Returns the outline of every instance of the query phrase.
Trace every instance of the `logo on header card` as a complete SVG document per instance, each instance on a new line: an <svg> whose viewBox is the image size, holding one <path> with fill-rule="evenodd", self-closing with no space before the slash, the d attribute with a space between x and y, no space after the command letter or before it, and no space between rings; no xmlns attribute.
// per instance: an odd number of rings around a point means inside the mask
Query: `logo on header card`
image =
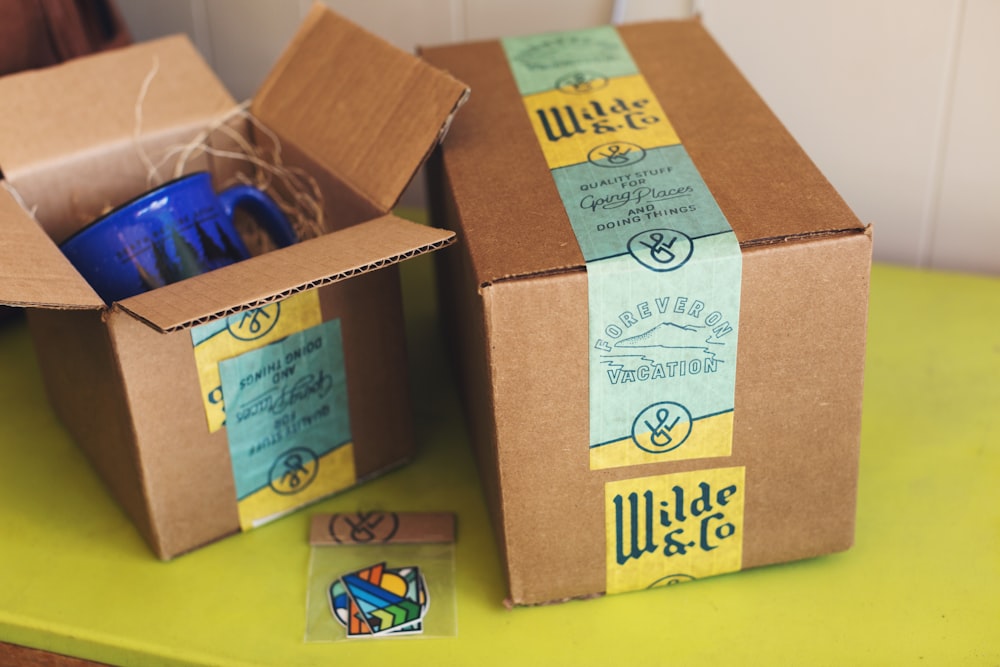
<svg viewBox="0 0 1000 667"><path fill-rule="evenodd" d="M388 513L375 511L359 512L352 514L334 514L330 519L328 526L329 534L337 543L350 544L386 543L394 537L399 527L399 516L395 513Z"/></svg>

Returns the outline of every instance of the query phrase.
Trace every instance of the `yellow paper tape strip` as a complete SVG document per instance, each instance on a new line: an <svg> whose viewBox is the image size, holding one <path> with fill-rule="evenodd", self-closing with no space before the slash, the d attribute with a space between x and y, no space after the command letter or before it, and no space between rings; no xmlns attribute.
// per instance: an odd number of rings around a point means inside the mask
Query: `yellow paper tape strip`
<svg viewBox="0 0 1000 667"><path fill-rule="evenodd" d="M608 594L666 585L740 570L742 565L745 471L743 467L728 467L609 482L605 485L606 551L606 584Z"/></svg>
<svg viewBox="0 0 1000 667"><path fill-rule="evenodd" d="M558 89L525 96L523 101L536 136L550 169L588 162L596 143L603 145L598 138L607 137L607 142L640 144L647 149L680 144L680 139L643 76L639 74L612 79L602 90L590 94L583 103L567 104L567 96Z"/></svg>
<svg viewBox="0 0 1000 667"><path fill-rule="evenodd" d="M731 453L731 445L733 422L733 411L692 421L690 433L682 446L670 451L658 452L649 432L637 434L639 447L631 436L590 449L590 466L593 470L668 461L722 457L728 457Z"/></svg>
<svg viewBox="0 0 1000 667"><path fill-rule="evenodd" d="M218 366L219 362L262 347L295 333L322 323L322 314L317 290L311 290L290 297L282 301L231 316L224 321L201 326L213 328L213 333L195 344L194 352L209 431L214 432L221 428L225 421L225 411Z"/></svg>
<svg viewBox="0 0 1000 667"><path fill-rule="evenodd" d="M348 443L317 459L301 462L301 467L273 476L271 485L261 489L238 502L238 512L241 529L246 530L266 523L313 502L354 485L356 481L353 443Z"/></svg>

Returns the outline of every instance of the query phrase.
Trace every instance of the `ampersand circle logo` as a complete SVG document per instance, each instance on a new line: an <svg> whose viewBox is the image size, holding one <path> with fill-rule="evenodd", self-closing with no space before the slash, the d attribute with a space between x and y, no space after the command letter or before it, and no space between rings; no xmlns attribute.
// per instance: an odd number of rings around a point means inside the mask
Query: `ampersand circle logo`
<svg viewBox="0 0 1000 667"><path fill-rule="evenodd" d="M669 229L651 229L640 233L632 237L628 242L627 247L629 252L635 260L648 269L659 272L666 272L678 269L688 261L693 253L694 247L693 239L681 232Z"/></svg>
<svg viewBox="0 0 1000 667"><path fill-rule="evenodd" d="M253 340L261 338L274 328L280 318L280 301L258 308L246 311L231 317L227 321L227 328L233 337L240 340Z"/></svg>
<svg viewBox="0 0 1000 667"><path fill-rule="evenodd" d="M312 451L304 447L296 447L281 454L272 465L269 474L269 486L277 493L283 495L294 495L305 489L315 478L318 472L319 461Z"/></svg>
<svg viewBox="0 0 1000 667"><path fill-rule="evenodd" d="M386 543L394 537L399 526L399 517L395 513L373 512L359 512L352 514L334 514L331 518L328 525L329 533L336 542L347 544Z"/></svg>
<svg viewBox="0 0 1000 667"><path fill-rule="evenodd" d="M692 418L690 412L682 404L667 401L651 405L642 410L635 419L632 426L632 439L639 448L655 454L662 454L678 448L686 441L692 431Z"/></svg>
<svg viewBox="0 0 1000 667"><path fill-rule="evenodd" d="M679 573L678 573L665 576L657 580L648 586L649 589L665 586L670 586L697 580L696 578L690 575Z"/></svg>
<svg viewBox="0 0 1000 667"><path fill-rule="evenodd" d="M605 87L608 85L608 78L600 73L592 71L577 71L561 77L555 82L555 87L562 92L572 94L587 94Z"/></svg>
<svg viewBox="0 0 1000 667"><path fill-rule="evenodd" d="M634 165L644 159L646 155L645 149L637 144L630 142L618 141L604 144L592 148L588 153L588 161L595 166L606 168L615 168Z"/></svg>

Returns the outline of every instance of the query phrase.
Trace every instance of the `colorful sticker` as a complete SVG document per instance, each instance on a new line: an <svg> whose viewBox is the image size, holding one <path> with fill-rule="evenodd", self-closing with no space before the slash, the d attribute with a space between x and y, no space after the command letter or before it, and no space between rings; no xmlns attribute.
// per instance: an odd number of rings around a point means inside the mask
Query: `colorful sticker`
<svg viewBox="0 0 1000 667"><path fill-rule="evenodd" d="M606 554L606 583L608 594L668 585L740 570L742 563L745 476L743 467L731 467L609 482L605 486Z"/></svg>
<svg viewBox="0 0 1000 667"><path fill-rule="evenodd" d="M332 320L288 336L279 341L220 362L218 366L226 408L226 428L235 481L241 528L248 529L356 483L340 320Z"/></svg>
<svg viewBox="0 0 1000 667"><path fill-rule="evenodd" d="M503 45L527 112L587 264L590 343L590 468L600 469L674 460L730 456L731 452L737 339L742 267L739 245L731 228L688 155L668 118L613 26L587 30L504 39Z"/></svg>
<svg viewBox="0 0 1000 667"><path fill-rule="evenodd" d="M335 619L346 629L348 637L369 637L387 634L419 634L423 632L423 619L429 607L429 598L425 581L419 567L387 568L385 561L339 577L328 589L330 607Z"/></svg>
<svg viewBox="0 0 1000 667"><path fill-rule="evenodd" d="M272 343L298 331L320 324L322 320L318 291L311 290L290 297L282 301L240 313L192 328L191 332L203 401L210 433L219 430L225 423L226 415L221 381L219 375L219 362Z"/></svg>

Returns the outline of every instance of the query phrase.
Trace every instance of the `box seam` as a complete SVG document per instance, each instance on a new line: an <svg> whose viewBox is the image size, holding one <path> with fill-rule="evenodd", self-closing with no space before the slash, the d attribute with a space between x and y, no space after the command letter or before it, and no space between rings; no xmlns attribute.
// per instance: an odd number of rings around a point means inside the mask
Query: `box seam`
<svg viewBox="0 0 1000 667"><path fill-rule="evenodd" d="M491 430L494 436L489 443L497 462L497 507L500 539L502 539L501 549L503 554L509 554L511 546L505 499L504 469L499 444L499 424L496 418L496 406L498 394L492 341L494 331L491 306L492 294L488 291L481 291L480 295L482 306L485 339L491 343L486 346L486 365L489 375L489 385L490 391L488 399L492 424ZM505 557L503 565L508 586L508 593L512 598L513 581L510 557Z"/></svg>
<svg viewBox="0 0 1000 667"><path fill-rule="evenodd" d="M779 246L783 244L853 235L860 235L871 236L870 225L863 227L855 227L832 230L827 230L802 234L751 240L740 243L741 252L758 248ZM586 271L586 263L583 263L527 272L507 274L480 280L479 286L481 290L493 284L535 278L541 278L570 273Z"/></svg>
<svg viewBox="0 0 1000 667"><path fill-rule="evenodd" d="M148 473L138 445L139 440L135 422L129 386L123 369L115 334L110 321L115 310L123 310L116 304L102 313L102 319L114 362L114 372L121 388L126 407L128 432L131 441L129 450L134 460L139 478L144 513L148 519L151 544L154 553L161 559L169 558L164 546L161 531L155 516L151 485L153 479Z"/></svg>

